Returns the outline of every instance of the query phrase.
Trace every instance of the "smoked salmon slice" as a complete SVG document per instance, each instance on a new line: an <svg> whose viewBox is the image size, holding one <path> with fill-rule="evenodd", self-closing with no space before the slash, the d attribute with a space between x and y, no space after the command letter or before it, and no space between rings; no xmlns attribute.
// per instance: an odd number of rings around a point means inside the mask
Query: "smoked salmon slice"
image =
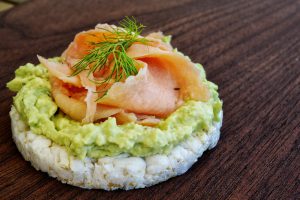
<svg viewBox="0 0 300 200"><path fill-rule="evenodd" d="M178 94L178 90L175 90L178 86L176 81L168 70L159 66L158 63L150 62L146 63L141 61L137 61L138 63L143 65L136 76L131 76L124 81L126 82L120 82L114 83L108 91L107 95L102 98L99 102L101 104L113 106L122 108L129 111L136 113L148 114L157 116L164 117L168 115L175 110L177 106Z"/></svg>
<svg viewBox="0 0 300 200"><path fill-rule="evenodd" d="M195 100L206 101L210 98L210 93L207 87L203 83L200 77L200 71L196 68L195 64L191 62L188 58L178 53L174 52L164 51L158 48L142 44L133 44L127 51L127 55L135 59L143 60L145 62L154 62L159 63L159 66L168 70L172 74L174 78L178 83L180 92L180 97L184 100L193 99Z"/></svg>
<svg viewBox="0 0 300 200"><path fill-rule="evenodd" d="M87 105L81 97L83 96L86 99L88 95L88 92L77 91L78 94L79 92L79 97L73 92L69 92L73 90L66 87L62 81L56 78L52 77L51 79L52 91L52 95L58 107L66 114L72 118L78 121L82 121L86 120L87 116L86 117L87 109L88 111ZM122 109L109 106L102 105L100 104L96 104L95 114L93 110L94 115L92 121L96 121L100 119L106 118L116 114L122 111ZM92 104L94 105L95 104L90 102L87 104ZM93 106L92 109L94 109Z"/></svg>
<svg viewBox="0 0 300 200"><path fill-rule="evenodd" d="M42 56L37 55L38 59L42 65L43 65L47 68L49 72L52 76L56 77L66 83L69 83L73 85L78 87L82 87L79 77L75 76L70 76L73 72L69 67L67 64L59 63L60 62L51 61L42 57Z"/></svg>
<svg viewBox="0 0 300 200"><path fill-rule="evenodd" d="M162 41L165 36L164 36L162 32L154 32L149 34L145 37L145 38L149 40L150 41L151 41L149 45L151 46L160 48L161 50L172 51L173 49L173 47L168 43L166 43Z"/></svg>
<svg viewBox="0 0 300 200"><path fill-rule="evenodd" d="M89 77L93 78L93 75L88 76L88 72L85 70L79 74L80 79L83 87L87 90L87 94L85 99L84 100L86 103L86 114L82 121L82 122L86 123L93 122L96 113L97 107L97 103L98 95L96 92L96 85L92 82L89 79Z"/></svg>

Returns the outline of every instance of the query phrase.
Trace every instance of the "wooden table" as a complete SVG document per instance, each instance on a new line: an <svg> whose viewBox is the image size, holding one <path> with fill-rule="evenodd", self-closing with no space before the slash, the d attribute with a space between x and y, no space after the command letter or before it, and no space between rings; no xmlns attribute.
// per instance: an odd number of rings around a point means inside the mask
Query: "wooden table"
<svg viewBox="0 0 300 200"><path fill-rule="evenodd" d="M193 0L171 1L164 0L142 1L123 1L119 0L97 1L88 0L84 1L37 0L27 2L0 14L0 98L1 102L0 125L0 154L0 199L60 199L92 199L97 197L107 199L299 199L300 139L300 0L240 0L236 1L228 0L213 1L209 0ZM147 26L146 32L161 30L173 36L173 45L188 55L195 61L204 64L209 79L219 85L221 97L224 101L224 111L225 115L221 138L217 147L213 150L205 153L202 157L186 174L149 188L130 191L120 191L108 192L100 190L86 190L66 185L31 167L29 162L24 161L11 138L9 112L13 94L4 85L14 77L14 71L19 65L29 62L37 63L36 53L48 57L60 55L77 32L91 28L99 22L115 23L126 15L134 15Z"/></svg>
<svg viewBox="0 0 300 200"><path fill-rule="evenodd" d="M7 10L17 5L26 1L28 0L0 0L0 12L5 11L3 10Z"/></svg>

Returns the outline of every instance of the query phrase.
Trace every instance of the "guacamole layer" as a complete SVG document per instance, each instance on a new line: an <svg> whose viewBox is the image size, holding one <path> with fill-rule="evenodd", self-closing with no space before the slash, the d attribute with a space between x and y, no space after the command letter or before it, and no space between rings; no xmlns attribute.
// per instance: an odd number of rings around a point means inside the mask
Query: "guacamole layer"
<svg viewBox="0 0 300 200"><path fill-rule="evenodd" d="M135 156L147 156L155 154L167 153L175 146L192 135L200 135L209 130L213 123L220 120L218 115L222 108L222 101L218 98L217 85L206 80L205 72L203 68L199 63L195 65L201 70L199 75L203 80L210 90L212 95L208 102L193 101L191 100L186 102L167 118L163 120L155 127L150 127L132 123L121 125L117 125L115 117L109 117L106 121L99 123L82 124L71 119L59 110L51 95L51 86L49 80L47 69L41 65L35 66L29 63L18 68L15 73L15 78L6 85L11 91L18 92L14 98L13 103L22 118L27 124L33 133L45 136L57 144L65 147L70 154L81 159L88 157L95 159L106 156L113 156L125 153Z"/></svg>

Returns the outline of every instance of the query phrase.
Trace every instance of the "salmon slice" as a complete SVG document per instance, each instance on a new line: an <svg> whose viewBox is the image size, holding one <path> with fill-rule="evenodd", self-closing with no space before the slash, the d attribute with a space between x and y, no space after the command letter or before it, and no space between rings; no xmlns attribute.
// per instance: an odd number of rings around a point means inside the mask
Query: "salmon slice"
<svg viewBox="0 0 300 200"><path fill-rule="evenodd" d="M67 60L70 59L80 59L84 56L89 53L89 51L93 49L94 47L93 43L97 43L101 42L105 40L105 37L108 37L112 35L112 34L104 30L96 30L92 30L84 31L76 35L74 41L70 43L69 47L67 48L63 54L63 55Z"/></svg>
<svg viewBox="0 0 300 200"><path fill-rule="evenodd" d="M115 119L116 117L117 123L118 124L124 124L132 122L136 122L137 120L137 118L135 114L134 113L130 113L126 112L123 110L122 111L114 115Z"/></svg>
<svg viewBox="0 0 300 200"><path fill-rule="evenodd" d="M145 126L156 126L160 121L161 123L161 120L156 118L154 118L150 116L144 119L136 122L139 124Z"/></svg>
<svg viewBox="0 0 300 200"><path fill-rule="evenodd" d="M94 47L93 43L98 43L106 40L106 38L111 38L109 37L114 36L111 32L117 26L105 24L98 24L95 29L93 29L86 31L81 32L76 35L73 42L71 42L67 49L66 49L62 55L66 58L67 62L70 59L80 59L84 56L89 53L89 51L93 49Z"/></svg>
<svg viewBox="0 0 300 200"><path fill-rule="evenodd" d="M159 48L159 49L168 51L172 51L173 49L173 47L169 44L162 41L165 36L162 32L155 32L148 34L145 38L149 40L151 42L146 45L148 45Z"/></svg>
<svg viewBox="0 0 300 200"><path fill-rule="evenodd" d="M58 106L62 111L73 119L77 120L78 121L82 121L87 118L86 116L86 112L89 108L87 110L87 104L80 98L76 96L74 97L70 91L73 89L68 88L59 80L57 78L51 77L52 93L52 95L55 101ZM92 121L96 121L100 119L106 118L110 116L114 115L122 111L122 109L99 104L96 104L96 110L93 117ZM86 98L88 92L81 92L79 91L77 92Z"/></svg>
<svg viewBox="0 0 300 200"><path fill-rule="evenodd" d="M67 64L59 63L60 62L51 61L42 57L42 56L37 55L38 59L42 65L46 67L51 75L56 77L66 83L69 83L78 87L81 87L81 83L79 77L75 76L70 76L73 72L69 67Z"/></svg>
<svg viewBox="0 0 300 200"><path fill-rule="evenodd" d="M84 100L86 103L86 110L85 114L86 114L82 121L84 123L94 122L97 106L97 102L98 95L96 92L96 85L88 79L91 78L93 79L93 75L88 75L88 73L85 69L85 71L82 71L79 75L81 82L82 86L87 90L87 94L85 99Z"/></svg>
<svg viewBox="0 0 300 200"><path fill-rule="evenodd" d="M97 110L97 105L96 101L98 97L97 93L95 93L96 89L96 86L89 79L88 81L87 73L88 72L84 71L77 76L69 76L72 74L72 70L68 67L68 65L60 63L54 61L50 61L40 56L38 56L39 61L46 67L51 75L52 76L56 77L66 83L68 83L78 87L82 87L82 86L87 90L87 94L85 99L86 105L86 114L85 116L82 120L84 123L93 122L95 118L96 108ZM60 94L56 93L53 93L58 97L63 98ZM69 108L64 108L64 110L68 110L68 113L70 113ZM71 114L73 117L74 115L73 110ZM64 98L64 100L69 100L65 98ZM73 103L75 102L70 100L71 102ZM76 117L77 119L82 117ZM64 105L67 106L69 105Z"/></svg>
<svg viewBox="0 0 300 200"><path fill-rule="evenodd" d="M173 78L177 81L180 94L179 98L186 100L192 99L195 100L206 101L210 98L210 93L207 87L203 83L200 77L200 71L196 68L195 64L191 62L188 58L178 53L174 52L164 51L158 48L142 44L133 44L127 51L127 55L135 59L143 60L145 62L156 62L160 67L168 70L172 74Z"/></svg>
<svg viewBox="0 0 300 200"><path fill-rule="evenodd" d="M169 71L165 68L160 67L158 64L159 63L151 62L146 63L141 61L136 61L140 64L145 66L141 68L136 76L131 76L126 79L125 82L118 82L114 83L108 91L107 95L102 98L99 103L106 105L122 108L131 112L138 113L154 115L164 117L162 116L166 116L172 112L177 108L178 92L176 89L178 87L177 83L174 79Z"/></svg>

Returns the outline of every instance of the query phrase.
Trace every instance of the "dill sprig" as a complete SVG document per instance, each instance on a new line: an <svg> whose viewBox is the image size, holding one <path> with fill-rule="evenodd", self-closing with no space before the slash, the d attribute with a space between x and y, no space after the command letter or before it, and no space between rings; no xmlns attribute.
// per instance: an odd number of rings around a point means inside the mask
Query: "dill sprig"
<svg viewBox="0 0 300 200"><path fill-rule="evenodd" d="M145 26L139 23L132 17L127 17L119 22L119 27L115 27L111 26L111 29L101 28L110 34L104 34L104 41L96 43L94 42L90 42L93 48L77 63L73 67L74 71L71 76L75 76L84 70L88 70L88 77L93 73L100 70L107 69L109 70L109 74L99 80L91 79L89 78L89 80L101 85L105 83L104 88L111 82L118 82L124 78L128 77L132 75L135 75L139 72L135 66L135 61L126 54L126 50L134 43L137 42L144 43L148 42L147 39L140 37L139 36ZM103 96L106 94L107 90L106 89Z"/></svg>

